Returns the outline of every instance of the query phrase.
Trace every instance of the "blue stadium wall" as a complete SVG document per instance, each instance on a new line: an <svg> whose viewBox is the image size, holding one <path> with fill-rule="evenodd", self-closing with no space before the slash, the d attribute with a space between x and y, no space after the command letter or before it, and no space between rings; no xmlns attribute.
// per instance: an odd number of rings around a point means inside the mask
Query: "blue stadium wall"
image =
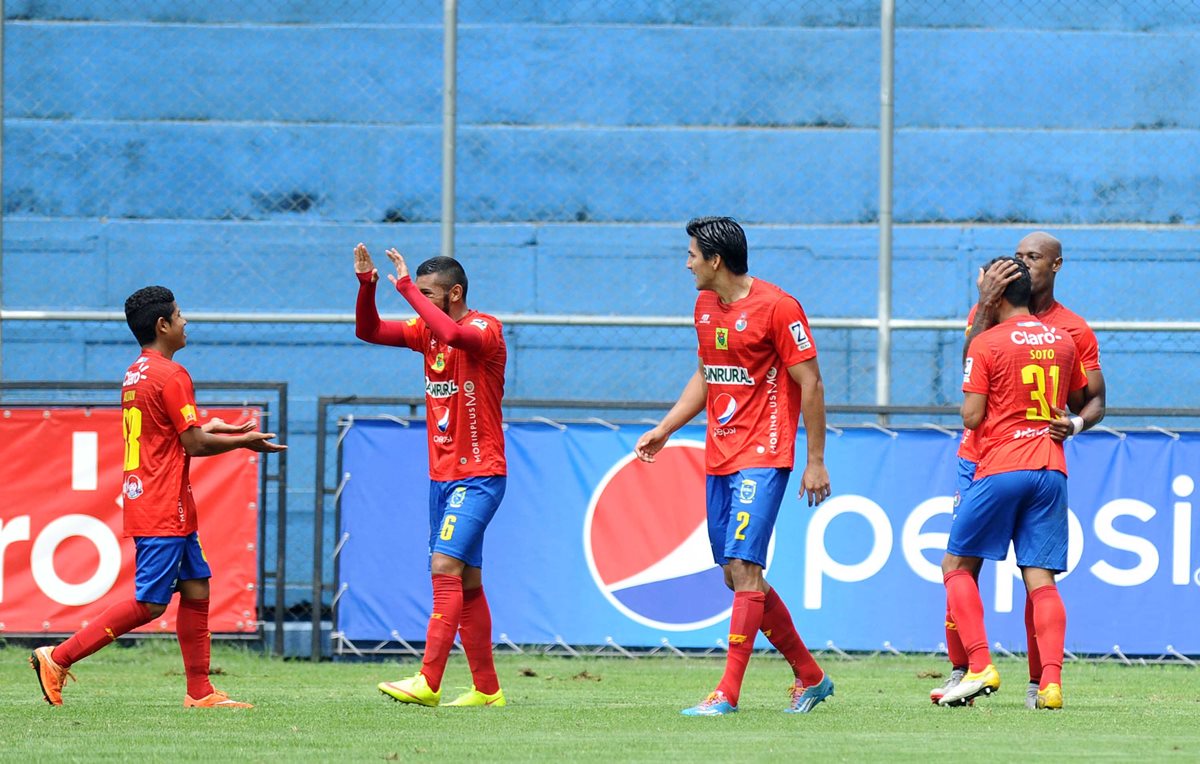
<svg viewBox="0 0 1200 764"><path fill-rule="evenodd" d="M185 311L348 312L356 295L349 250L360 239L377 251L398 244L415 262L438 253L441 2L413 3L404 23L381 25L371 11L323 3L195 3L26 0L5 3L3 305L9 309L118 309L127 293L150 282L172 285ZM860 1L764 11L734 0L696 4L698 11L599 3L590 18L572 18L575 4L521 0L496 4L485 19L464 3L460 41L459 256L469 268L472 307L492 312L687 315L695 295L685 271L682 221L696 214L732 214L748 222L753 269L797 294L812 317L870 316L877 310L878 4ZM1019 18L980 2L941 4L928 19L911 9L897 38L895 313L904 318L962 318L972 303L974 268L1011 249L1033 220L1046 221L1067 247L1059 298L1094 320L1195 320L1200 181L1200 34L1186 8L1152 14L1097 1L1037 5ZM417 395L421 371L416 355L358 344L349 325L308 327L193 324L183 359L197 379L287 380L291 386L290 578L300 580L309 565L315 401L319 394ZM510 327L510 397L672 399L694 361L687 330L645 331ZM5 380L118 380L134 349L123 325L5 323L1 371ZM1113 405L1193 405L1200 378L1191 348L1133 346L1101 337ZM953 402L960 346L952 334L902 332L895 337L893 401L914 404ZM866 331L818 332L829 399L836 404L873 402L874 335ZM280 80L321 82L323 60L334 57L386 85L371 94L317 87L300 100L276 87ZM1054 49L1016 73L1000 59L970 70L954 63L991 45L983 21L1008 30L1014 49ZM719 31L735 26L733 65L704 72L705 90L722 97L698 99L689 54ZM1093 88L1049 88L1064 67L1084 78L1117 71L1102 100ZM745 98L762 99L742 69L785 82L745 120ZM680 189L699 182L712 186L701 210ZM554 66L499 66L547 50ZM570 158L603 161L602 184ZM621 368L620 383L577 371ZM655 93L635 105L611 93ZM405 312L399 297L379 290L394 312ZM1027 155L1044 158L1031 172Z"/></svg>

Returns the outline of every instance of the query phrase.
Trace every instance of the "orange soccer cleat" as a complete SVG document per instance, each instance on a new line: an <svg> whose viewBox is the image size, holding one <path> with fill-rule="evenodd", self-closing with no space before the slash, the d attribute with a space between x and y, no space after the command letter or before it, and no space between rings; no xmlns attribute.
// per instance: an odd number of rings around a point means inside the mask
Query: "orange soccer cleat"
<svg viewBox="0 0 1200 764"><path fill-rule="evenodd" d="M63 702L61 692L67 678L75 679L73 675L66 669L58 665L52 658L53 647L45 646L35 649L29 658L29 662L38 678L45 699L50 705L61 706Z"/></svg>
<svg viewBox="0 0 1200 764"><path fill-rule="evenodd" d="M194 699L189 695L185 695L184 708L254 708L252 704L231 699L228 694L222 691L214 689L214 692L200 699Z"/></svg>

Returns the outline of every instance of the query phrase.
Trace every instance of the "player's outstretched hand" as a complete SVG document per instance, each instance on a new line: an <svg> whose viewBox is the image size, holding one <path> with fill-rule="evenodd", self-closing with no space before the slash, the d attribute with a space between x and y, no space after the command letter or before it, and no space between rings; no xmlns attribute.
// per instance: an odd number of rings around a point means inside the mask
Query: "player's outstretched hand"
<svg viewBox="0 0 1200 764"><path fill-rule="evenodd" d="M1016 260L1012 258L1004 258L994 263L985 271L981 266L977 279L977 284L980 304L994 307L998 305L1005 289L1008 285L1019 278L1020 274Z"/></svg>
<svg viewBox="0 0 1200 764"><path fill-rule="evenodd" d="M1049 434L1052 440L1058 442L1062 442L1074 434L1074 429L1070 417L1070 412L1060 409L1056 407L1052 407L1054 418L1049 421Z"/></svg>
<svg viewBox="0 0 1200 764"><path fill-rule="evenodd" d="M665 445L670 435L661 432L657 427L641 435L635 446L634 452L638 459L647 463L653 463L655 460L655 456Z"/></svg>
<svg viewBox="0 0 1200 764"><path fill-rule="evenodd" d="M807 493L809 507L818 505L830 496L831 490L829 474L824 464L815 464L809 463L804 470L799 498L803 499Z"/></svg>
<svg viewBox="0 0 1200 764"><path fill-rule="evenodd" d="M389 275L388 278L394 286L400 280L410 275L404 258L399 251L394 248L386 249L386 254L396 268L396 276Z"/></svg>
<svg viewBox="0 0 1200 764"><path fill-rule="evenodd" d="M355 264L355 273L371 273L371 283L378 281L378 272L373 264L372 258L364 244L360 242L356 246L354 250Z"/></svg>
<svg viewBox="0 0 1200 764"><path fill-rule="evenodd" d="M205 432L215 434L238 434L247 433L253 431L257 425L257 420L252 418L239 425L227 423L218 417L213 417L200 428Z"/></svg>
<svg viewBox="0 0 1200 764"><path fill-rule="evenodd" d="M287 449L286 445L270 442L276 437L276 433L250 432L245 434L244 438L243 447L256 452L265 453L277 453Z"/></svg>

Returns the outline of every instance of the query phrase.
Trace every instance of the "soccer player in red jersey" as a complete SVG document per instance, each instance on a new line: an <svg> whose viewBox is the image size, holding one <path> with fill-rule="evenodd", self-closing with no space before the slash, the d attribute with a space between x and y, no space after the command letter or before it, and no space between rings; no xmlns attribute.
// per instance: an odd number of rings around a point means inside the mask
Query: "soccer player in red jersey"
<svg viewBox="0 0 1200 764"><path fill-rule="evenodd" d="M1029 267L1032 282L1031 313L1046 325L1066 330L1073 340L1088 379L1083 406L1068 417L1057 417L1050 422L1051 436L1060 441L1098 424L1105 416L1106 388L1100 365L1098 344L1095 334L1083 319L1057 302L1054 295L1055 278L1063 264L1061 242L1044 232L1034 232L1024 237L1017 246L1014 258ZM997 307L1004 288L1016 278L1018 272L1013 258L1000 258L987 269L981 269L977 281L979 300L970 312L963 354L964 360L973 337L995 325ZM953 671L943 687L935 688L930 695L932 702L938 702L946 690L961 680L967 669L967 657L948 606L945 622L946 646ZM1026 702L1028 707L1035 708L1041 675L1041 668L1034 631L1032 601L1026 598L1025 608L1030 682L1027 687ZM970 430L964 430L958 454L957 496L961 496L974 477L978 455Z"/></svg>
<svg viewBox="0 0 1200 764"><path fill-rule="evenodd" d="M125 536L134 537L136 549L135 597L111 607L62 644L36 648L30 659L46 700L53 705L62 705L62 687L72 665L113 642L116 638L162 615L176 590L180 593L176 629L186 673L185 707L250 708L250 704L230 699L226 693L213 688L209 680L210 638L208 627L210 569L197 535L197 512L189 479L190 457L215 455L239 448L265 453L281 452L286 446L270 442L276 435L254 431L254 421L232 426L215 417L202 425L198 420L192 380L186 369L172 359L175 353L186 346L186 324L170 289L151 285L132 294L125 302L126 321L143 350L126 372L122 388L123 434L125 443L123 514Z"/></svg>
<svg viewBox="0 0 1200 764"><path fill-rule="evenodd" d="M1066 466L1061 439L1051 436L1050 424L1068 403L1076 410L1082 407L1087 379L1072 339L1066 331L1044 324L1029 312L1032 284L1028 267L1017 262L1018 277L1005 287L996 316L998 323L973 339L964 367L962 419L978 444L979 460L976 473L956 509L942 566L950 610L968 657L968 671L959 683L944 692L940 705L958 705L999 689L1000 677L990 660L981 600L976 579L982 559L1004 560L1011 540L1031 602L1042 671L1036 708L1062 708L1061 674L1066 614L1053 577L1067 568L1067 511Z"/></svg>
<svg viewBox="0 0 1200 764"><path fill-rule="evenodd" d="M467 308L468 280L462 267L454 258L434 257L418 266L414 282L399 251L391 249L386 252L397 273L388 277L419 317L405 322L380 321L374 299L378 274L365 245L355 247L355 269L360 283L356 309L356 335L367 342L408 348L424 355L427 429L431 483L429 497L431 573L434 592L422 669L411 678L378 684L378 689L396 700L427 706L440 705L442 678L457 631L461 639L473 679L473 687L446 706L505 706L493 661L491 616L482 586L482 550L484 534L506 491L506 466L501 410L507 353L501 323L493 316Z"/></svg>
<svg viewBox="0 0 1200 764"><path fill-rule="evenodd" d="M726 668L717 689L701 703L682 712L690 716L713 716L736 712L743 676L760 629L789 662L795 674L788 711L806 713L834 692L834 685L806 648L783 601L764 578L767 549L794 460L798 420L803 414L807 440L807 461L800 490L812 507L830 496L830 479L824 463L825 426L824 390L811 332L801 304L774 284L749 276L746 237L740 225L726 216L690 220L687 263L699 292L694 312L700 366L662 422L639 438L634 451L643 462L652 462L674 432L707 409L706 461L708 534L715 562L723 567L726 583L734 592Z"/></svg>

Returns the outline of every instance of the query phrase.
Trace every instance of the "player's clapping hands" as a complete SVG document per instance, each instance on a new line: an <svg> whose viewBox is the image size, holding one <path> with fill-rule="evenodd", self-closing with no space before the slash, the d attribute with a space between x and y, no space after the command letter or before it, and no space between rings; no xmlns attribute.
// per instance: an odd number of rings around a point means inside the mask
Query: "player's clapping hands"
<svg viewBox="0 0 1200 764"><path fill-rule="evenodd" d="M247 449L261 453L277 453L287 449L286 445L270 442L277 437L275 433L266 433L253 431L243 435L244 441L241 445Z"/></svg>
<svg viewBox="0 0 1200 764"><path fill-rule="evenodd" d="M378 271L376 270L371 257L367 249L364 244L359 242L354 249L355 267L355 273L371 273L371 283L378 281Z"/></svg>
<svg viewBox="0 0 1200 764"><path fill-rule="evenodd" d="M385 253L396 269L396 276L389 275L388 277L393 285L402 279L409 276L409 271L404 258L399 251L394 248L389 248Z"/></svg>
<svg viewBox="0 0 1200 764"><path fill-rule="evenodd" d="M1070 412L1054 407L1052 409L1054 416L1048 423L1050 438L1056 442L1062 442L1074 434L1074 428L1070 418Z"/></svg>

